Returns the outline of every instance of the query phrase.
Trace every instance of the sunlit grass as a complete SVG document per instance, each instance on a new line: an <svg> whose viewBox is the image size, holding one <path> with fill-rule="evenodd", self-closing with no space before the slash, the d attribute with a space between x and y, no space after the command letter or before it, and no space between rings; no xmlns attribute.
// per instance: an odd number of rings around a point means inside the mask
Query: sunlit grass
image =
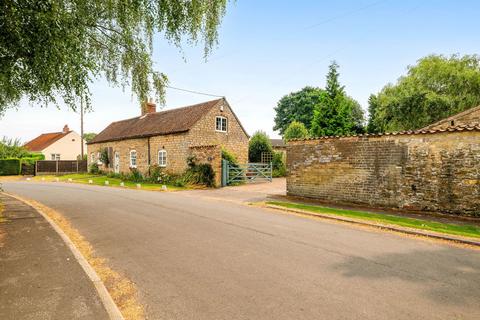
<svg viewBox="0 0 480 320"><path fill-rule="evenodd" d="M50 175L37 176L32 179L36 181L56 182L54 181L69 182L80 183L85 184L89 184L91 179L93 185L107 186L104 181L108 181L108 186L120 187L122 182L125 183L123 187L128 188L137 188L137 184L140 184L140 188L148 190L163 191L162 184L158 184L150 183L138 182L140 183L120 179L107 177L106 175L80 174L69 174L60 176ZM175 191L187 189L184 187L179 187L171 185L166 185L168 191Z"/></svg>
<svg viewBox="0 0 480 320"><path fill-rule="evenodd" d="M340 216L372 221L387 224L417 229L426 230L447 234L471 237L480 238L480 227L472 225L462 225L443 223L400 216L362 211L341 209L325 207L321 206L277 201L269 201L266 203L287 208L297 209L315 213Z"/></svg>

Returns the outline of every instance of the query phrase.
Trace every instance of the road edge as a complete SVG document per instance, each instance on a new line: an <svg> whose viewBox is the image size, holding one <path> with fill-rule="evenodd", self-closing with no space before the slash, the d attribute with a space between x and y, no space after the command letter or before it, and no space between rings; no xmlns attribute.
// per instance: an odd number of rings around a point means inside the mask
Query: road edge
<svg viewBox="0 0 480 320"><path fill-rule="evenodd" d="M304 210L291 208L269 204L265 204L266 207L272 209L286 212L290 212L303 215L332 220L353 224L361 225L375 228L417 236L441 240L476 247L474 248L480 249L480 241L470 240L470 239L447 235L409 228L399 227L378 223L374 223L362 220L342 217L339 216L316 213Z"/></svg>
<svg viewBox="0 0 480 320"><path fill-rule="evenodd" d="M62 239L71 251L77 261L85 272L87 276L93 284L111 320L125 320L125 319L102 281L98 275L92 267L70 239L56 223L45 213L33 203L17 195L6 192L2 192L2 193L25 203L35 210L47 221Z"/></svg>

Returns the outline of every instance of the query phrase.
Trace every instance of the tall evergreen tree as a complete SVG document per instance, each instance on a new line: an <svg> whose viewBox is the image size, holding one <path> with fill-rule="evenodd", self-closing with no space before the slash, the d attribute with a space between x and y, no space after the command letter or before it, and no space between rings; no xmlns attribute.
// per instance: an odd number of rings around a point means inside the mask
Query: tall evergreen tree
<svg viewBox="0 0 480 320"><path fill-rule="evenodd" d="M310 132L312 136L346 135L363 132L363 111L357 101L346 95L344 86L341 85L339 79L338 64L334 61L329 67L329 71L327 75L325 92L321 96L319 103L314 107L314 113L311 125Z"/></svg>

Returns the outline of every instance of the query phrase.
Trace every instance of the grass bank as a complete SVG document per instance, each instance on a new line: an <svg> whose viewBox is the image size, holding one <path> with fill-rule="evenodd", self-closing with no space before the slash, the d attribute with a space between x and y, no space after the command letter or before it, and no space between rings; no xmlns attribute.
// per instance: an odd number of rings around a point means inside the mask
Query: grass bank
<svg viewBox="0 0 480 320"><path fill-rule="evenodd" d="M57 182L55 181L69 182L86 184L90 184L89 182L91 179L93 185L97 185L106 186L105 181L108 181L108 186L115 186L120 187L123 181L125 188L132 188L137 189L137 182L130 181L117 178L111 178L104 175L82 174L68 174L59 176L51 175L36 176L32 178L34 181L38 181ZM161 184L138 182L141 185L141 189L159 191L163 191ZM185 190L185 187L179 187L167 184L167 190L172 191Z"/></svg>
<svg viewBox="0 0 480 320"><path fill-rule="evenodd" d="M476 238L480 238L480 227L472 225L460 225L437 222L412 218L386 214L368 212L364 211L350 210L325 207L321 206L295 203L276 201L266 201L267 204L293 209L301 210L324 215L339 216L370 221L385 224L423 230L432 231L440 233L461 236Z"/></svg>

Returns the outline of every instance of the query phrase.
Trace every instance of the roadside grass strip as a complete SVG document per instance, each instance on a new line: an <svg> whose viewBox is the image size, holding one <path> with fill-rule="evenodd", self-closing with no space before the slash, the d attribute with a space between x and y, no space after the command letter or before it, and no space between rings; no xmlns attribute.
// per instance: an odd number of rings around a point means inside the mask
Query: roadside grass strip
<svg viewBox="0 0 480 320"><path fill-rule="evenodd" d="M272 205L291 209L295 209L325 215L347 217L392 225L410 228L432 231L445 234L469 237L476 238L480 238L480 227L472 225L460 225L443 223L393 215L384 214L353 210L339 209L320 206L286 202L276 201L267 201L266 205Z"/></svg>
<svg viewBox="0 0 480 320"><path fill-rule="evenodd" d="M141 182L141 183L119 179L117 178L111 178L105 175L79 174L69 174L67 175L58 176L50 175L38 176L34 177L34 181L44 181L49 182L54 181L75 183L90 184L102 186L111 186L128 188L137 189L139 184L141 185L141 189L147 190L160 191L166 191L162 188L162 184L147 183ZM173 191L184 190L187 188L179 187L167 184L167 191Z"/></svg>

